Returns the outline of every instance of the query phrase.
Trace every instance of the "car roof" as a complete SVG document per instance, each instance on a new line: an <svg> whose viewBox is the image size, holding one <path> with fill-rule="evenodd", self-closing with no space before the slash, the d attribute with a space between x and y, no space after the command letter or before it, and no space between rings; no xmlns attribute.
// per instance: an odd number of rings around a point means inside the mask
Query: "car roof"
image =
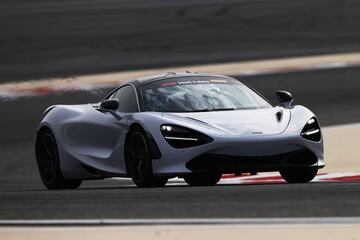
<svg viewBox="0 0 360 240"><path fill-rule="evenodd" d="M134 82L136 81L143 85L150 82L165 80L173 78L184 77L208 77L227 78L231 78L226 76L220 75L211 74L192 72L166 72L168 73L163 73L155 75L140 77L129 82Z"/></svg>

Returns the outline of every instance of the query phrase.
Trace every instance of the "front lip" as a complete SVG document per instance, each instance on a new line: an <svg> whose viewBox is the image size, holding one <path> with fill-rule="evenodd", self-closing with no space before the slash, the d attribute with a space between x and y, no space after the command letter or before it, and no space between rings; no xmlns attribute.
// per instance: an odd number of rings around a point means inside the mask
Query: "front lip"
<svg viewBox="0 0 360 240"><path fill-rule="evenodd" d="M218 132L218 134L206 134L214 139L214 141L210 143L194 147L182 149L176 149L170 146L163 137L162 137L157 140L161 143L159 146L163 156L155 165L155 172L159 174L162 173L183 173L192 172L187 168L185 167L187 162L194 158L203 154L212 153L210 154L233 156L253 156L257 157L273 155L300 150L305 148L313 152L319 160L323 161L323 151L322 142L312 142L305 139L300 136L300 128L298 132L286 131L282 134L272 135L254 134L250 136L244 136L230 135Z"/></svg>
<svg viewBox="0 0 360 240"><path fill-rule="evenodd" d="M276 154L271 154L260 156L233 155L212 153L206 152L189 160L186 164L186 166L189 170L197 172L202 172L206 171L213 172L217 171L230 173L239 170L245 170L276 171L284 167L295 166L316 166L318 161L317 156L311 151L305 148L300 148L297 150L289 151Z"/></svg>

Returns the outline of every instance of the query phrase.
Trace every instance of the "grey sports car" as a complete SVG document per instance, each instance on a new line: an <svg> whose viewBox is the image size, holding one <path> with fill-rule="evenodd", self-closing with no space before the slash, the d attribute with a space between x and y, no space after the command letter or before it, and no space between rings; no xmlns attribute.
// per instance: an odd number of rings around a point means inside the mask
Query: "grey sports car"
<svg viewBox="0 0 360 240"><path fill-rule="evenodd" d="M36 158L42 182L49 189L78 188L83 180L99 179L115 177L130 177L138 187L155 187L164 186L169 178L177 177L182 178L191 186L215 185L225 173L257 172L278 171L288 183L298 183L309 182L316 176L318 169L324 167L322 133L317 119L311 111L301 105L292 106L293 99L290 93L283 91L276 92L280 106L274 106L255 90L233 78L224 76L194 73L168 73L159 75L136 79L125 83L115 89L100 103L76 105L54 105L45 110L43 119L38 127L36 139Z"/></svg>

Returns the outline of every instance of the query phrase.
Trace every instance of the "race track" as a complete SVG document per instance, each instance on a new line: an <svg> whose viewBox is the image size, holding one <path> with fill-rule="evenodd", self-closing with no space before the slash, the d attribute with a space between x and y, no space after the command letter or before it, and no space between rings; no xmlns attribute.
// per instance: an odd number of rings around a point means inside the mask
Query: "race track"
<svg viewBox="0 0 360 240"><path fill-rule="evenodd" d="M203 0L187 1L134 1L89 1L15 1L6 0L0 3L0 82L16 81L46 77L57 77L160 66L233 61L326 53L360 51L359 18L360 3L356 1L312 1L290 2L285 0L229 1L207 1ZM206 187L171 186L164 188L138 189L128 180L87 181L77 190L47 191L41 184L35 163L33 142L37 125L45 108L53 104L73 104L99 101L108 89L91 92L72 92L43 96L0 101L0 219L137 218L274 217L333 217L360 216L360 181L328 182L316 182L308 184L287 184L277 183L225 185ZM305 105L315 112L323 126L360 122L360 67L344 68L252 76L238 78L257 89L275 103L274 92L279 89L288 90L294 94L296 104Z"/></svg>
<svg viewBox="0 0 360 240"><path fill-rule="evenodd" d="M2 149L0 153L1 164L0 175L0 217L14 219L23 218L28 219L55 218L149 218L214 217L309 217L360 216L360 182L316 182L309 184L298 184L292 185L279 183L242 185L222 185L214 187L202 187L170 186L165 188L143 189L136 189L130 180L109 180L91 181L84 183L79 190L48 191L42 186L36 168L33 150L33 142L36 125L40 121L42 112L46 106L57 103L71 103L94 102L100 100L106 90L93 93L83 92L65 93L53 96L25 98L0 103L1 120L0 125L5 126L0 137ZM279 88L287 89L293 92L297 103L307 105L316 112L323 126L356 122L360 119L360 104L358 97L360 68L346 68L342 69L314 71L299 73L277 74L262 76L242 78L243 81L254 86L273 100L274 91ZM339 86L338 81L344 83Z"/></svg>

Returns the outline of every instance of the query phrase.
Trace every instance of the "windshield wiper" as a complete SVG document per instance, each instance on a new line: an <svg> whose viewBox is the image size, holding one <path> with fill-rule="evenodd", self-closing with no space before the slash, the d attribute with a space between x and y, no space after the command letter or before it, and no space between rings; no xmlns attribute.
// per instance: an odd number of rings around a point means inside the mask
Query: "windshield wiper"
<svg viewBox="0 0 360 240"><path fill-rule="evenodd" d="M212 108L214 109L209 109L209 111L228 111L235 110L235 108Z"/></svg>
<svg viewBox="0 0 360 240"><path fill-rule="evenodd" d="M226 111L237 110L234 108L208 108L204 109L193 110L190 112L204 112L219 111Z"/></svg>
<svg viewBox="0 0 360 240"><path fill-rule="evenodd" d="M211 111L211 110L207 108L205 109L192 110L191 112L207 112Z"/></svg>

